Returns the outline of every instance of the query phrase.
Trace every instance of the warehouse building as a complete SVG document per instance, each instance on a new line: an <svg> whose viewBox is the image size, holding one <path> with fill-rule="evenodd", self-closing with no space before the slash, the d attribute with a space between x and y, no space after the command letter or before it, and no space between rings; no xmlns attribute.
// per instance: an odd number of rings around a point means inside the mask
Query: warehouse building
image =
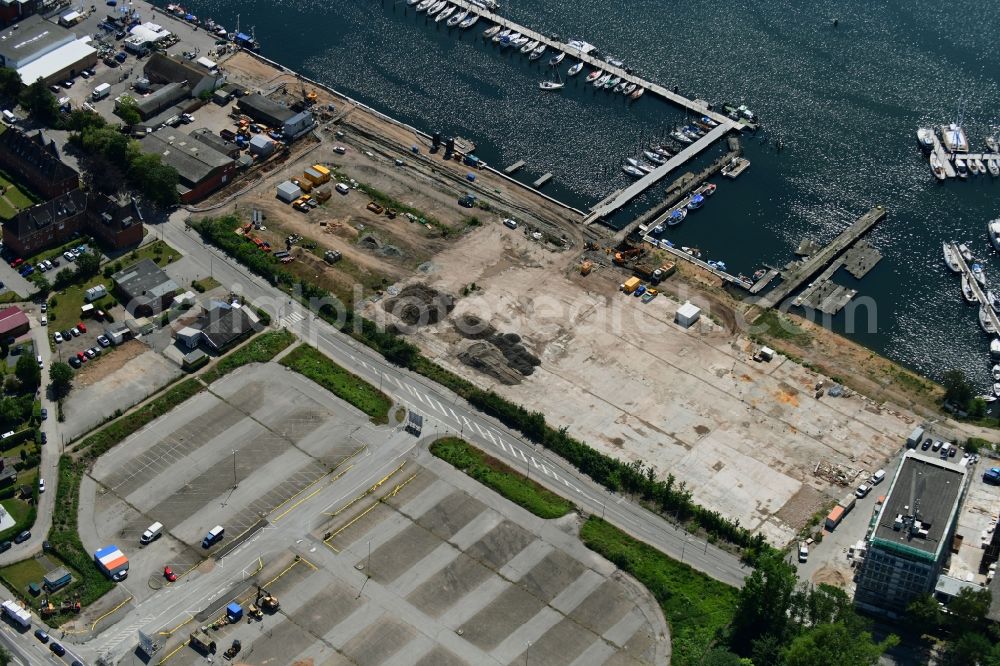
<svg viewBox="0 0 1000 666"><path fill-rule="evenodd" d="M282 133L286 140L293 141L297 139L309 131L316 125L312 114L307 111L302 111L289 118L282 126Z"/></svg>
<svg viewBox="0 0 1000 666"><path fill-rule="evenodd" d="M910 450L903 458L869 534L867 553L856 576L855 604L863 610L895 617L903 615L909 603L919 596L933 592L949 555L961 505L968 485L969 476L965 466Z"/></svg>
<svg viewBox="0 0 1000 666"><path fill-rule="evenodd" d="M95 65L97 61L97 50L90 45L90 36L77 39L74 33L61 26L45 21L42 17L35 15L20 21L15 28L5 29L0 36L0 66L16 70L26 85L41 79L46 83L73 77L81 71Z"/></svg>
<svg viewBox="0 0 1000 666"><path fill-rule="evenodd" d="M0 336L4 339L21 336L28 331L30 327L30 323L25 313L19 307L11 306L0 311Z"/></svg>
<svg viewBox="0 0 1000 666"><path fill-rule="evenodd" d="M140 145L143 152L159 154L163 163L176 169L180 177L178 189L182 203L192 203L200 200L231 181L234 177L237 169L235 161L226 154L221 153L175 128L168 127L148 134L140 140Z"/></svg>
<svg viewBox="0 0 1000 666"><path fill-rule="evenodd" d="M191 88L183 83L177 82L164 85L146 96L136 100L136 107L142 120L147 120L157 115L181 101L190 97Z"/></svg>
<svg viewBox="0 0 1000 666"><path fill-rule="evenodd" d="M212 303L199 318L195 325L201 331L202 339L209 348L220 353L256 330L256 318L252 318L243 306L216 301Z"/></svg>
<svg viewBox="0 0 1000 666"><path fill-rule="evenodd" d="M296 115L292 110L259 94L255 93L241 98L237 103L238 110L257 122L273 128L279 128Z"/></svg>
<svg viewBox="0 0 1000 666"><path fill-rule="evenodd" d="M144 259L136 264L126 268L112 276L119 299L130 313L137 317L144 317L160 313L171 304L178 289L178 285L150 259Z"/></svg>
<svg viewBox="0 0 1000 666"><path fill-rule="evenodd" d="M198 97L205 92L211 92L225 83L225 77L216 70L210 70L193 64L184 60L157 52L152 54L144 66L143 71L146 78L155 84L181 83L189 87L191 96Z"/></svg>
<svg viewBox="0 0 1000 666"><path fill-rule="evenodd" d="M238 158L241 151L240 147L234 142L225 140L219 135L206 128L200 128L190 132L190 136L197 141L233 159Z"/></svg>

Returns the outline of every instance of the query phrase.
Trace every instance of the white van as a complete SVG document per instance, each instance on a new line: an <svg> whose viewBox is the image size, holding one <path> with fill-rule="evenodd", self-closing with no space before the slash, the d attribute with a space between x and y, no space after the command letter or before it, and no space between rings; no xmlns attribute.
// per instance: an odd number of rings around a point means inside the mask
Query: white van
<svg viewBox="0 0 1000 666"><path fill-rule="evenodd" d="M3 110L2 113L4 121L8 124L14 124L17 120L16 116L9 110Z"/></svg>
<svg viewBox="0 0 1000 666"><path fill-rule="evenodd" d="M224 529L221 525L217 525L208 532L202 542L202 547L207 549L223 537L224 533Z"/></svg>
<svg viewBox="0 0 1000 666"><path fill-rule="evenodd" d="M163 525L159 522L155 522L149 526L145 532L140 536L140 543L144 545L148 544L157 539L162 535Z"/></svg>
<svg viewBox="0 0 1000 666"><path fill-rule="evenodd" d="M39 354L36 357L37 363L39 368L43 368L44 366L42 358Z"/></svg>
<svg viewBox="0 0 1000 666"><path fill-rule="evenodd" d="M883 481L885 477L885 473L884 469L880 469L875 472L871 478L871 483L874 485L878 485Z"/></svg>
<svg viewBox="0 0 1000 666"><path fill-rule="evenodd" d="M942 444L940 451L940 458L944 459L948 458L950 449L952 445L946 442Z"/></svg>

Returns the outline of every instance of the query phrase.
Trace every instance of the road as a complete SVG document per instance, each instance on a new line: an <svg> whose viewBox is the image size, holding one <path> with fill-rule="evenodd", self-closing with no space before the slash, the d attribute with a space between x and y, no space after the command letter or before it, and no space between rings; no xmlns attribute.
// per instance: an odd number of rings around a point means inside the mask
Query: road
<svg viewBox="0 0 1000 666"><path fill-rule="evenodd" d="M525 441L501 423L481 413L449 390L425 378L388 363L374 351L341 333L259 277L252 275L233 259L203 243L195 232L187 229L185 212L177 211L162 228L163 238L202 268L204 276L209 274L259 307L273 313L276 322L285 326L343 366L374 384L397 400L424 416L424 430L459 434L487 452L526 472L542 484L571 499L581 509L604 518L639 539L721 581L740 587L748 571L735 556L676 527L656 514L621 496L611 494L560 458Z"/></svg>

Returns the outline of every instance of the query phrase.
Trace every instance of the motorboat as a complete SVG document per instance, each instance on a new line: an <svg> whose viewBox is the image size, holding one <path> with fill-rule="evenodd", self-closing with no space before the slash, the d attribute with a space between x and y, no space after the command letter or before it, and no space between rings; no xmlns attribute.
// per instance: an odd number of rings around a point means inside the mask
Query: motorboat
<svg viewBox="0 0 1000 666"><path fill-rule="evenodd" d="M466 19L469 13L467 9L464 11L455 13L450 17L446 23L447 27L457 27L460 23Z"/></svg>
<svg viewBox="0 0 1000 666"><path fill-rule="evenodd" d="M490 38L497 34L501 29L501 25L495 25L488 28L483 32L483 38Z"/></svg>
<svg viewBox="0 0 1000 666"><path fill-rule="evenodd" d="M661 249L665 249L674 248L674 243L667 239L660 239L659 246Z"/></svg>
<svg viewBox="0 0 1000 666"><path fill-rule="evenodd" d="M492 40L494 43L498 43L503 39L507 38L511 35L512 31L511 29L505 29L493 35Z"/></svg>
<svg viewBox="0 0 1000 666"><path fill-rule="evenodd" d="M420 12L425 11L435 4L435 0L421 0L417 6L415 11Z"/></svg>
<svg viewBox="0 0 1000 666"><path fill-rule="evenodd" d="M665 146L658 144L653 144L649 147L663 157L668 158L673 155Z"/></svg>
<svg viewBox="0 0 1000 666"><path fill-rule="evenodd" d="M990 342L989 351L991 358L996 359L1000 359L1000 338L993 338Z"/></svg>
<svg viewBox="0 0 1000 666"><path fill-rule="evenodd" d="M929 128L918 128L917 135L918 144L923 152L931 152L933 149L935 136L933 130Z"/></svg>
<svg viewBox="0 0 1000 666"><path fill-rule="evenodd" d="M667 226L675 226L683 222L687 214L686 208L682 207L678 207L671 211L671 212L667 219Z"/></svg>
<svg viewBox="0 0 1000 666"><path fill-rule="evenodd" d="M428 16L433 16L441 12L448 5L447 0L440 0L432 6L431 6L427 13Z"/></svg>
<svg viewBox="0 0 1000 666"><path fill-rule="evenodd" d="M936 153L931 153L929 160L930 167L934 176L940 181L946 180L946 171L939 157Z"/></svg>
<svg viewBox="0 0 1000 666"><path fill-rule="evenodd" d="M1000 177L1000 165L996 159L989 159L986 161L986 165L991 176L992 177Z"/></svg>
<svg viewBox="0 0 1000 666"><path fill-rule="evenodd" d="M583 69L584 63L581 61L571 66L567 72L568 76L575 76Z"/></svg>
<svg viewBox="0 0 1000 666"><path fill-rule="evenodd" d="M460 23L459 26L460 29L467 29L471 27L476 23L477 23L480 17L478 14L473 14L467 18Z"/></svg>
<svg viewBox="0 0 1000 666"><path fill-rule="evenodd" d="M603 74L602 70L597 69L588 74L586 78L586 83L592 83L600 78Z"/></svg>
<svg viewBox="0 0 1000 666"><path fill-rule="evenodd" d="M987 230L990 241L996 251L1000 252L1000 218L989 221L987 224Z"/></svg>
<svg viewBox="0 0 1000 666"><path fill-rule="evenodd" d="M961 265L956 257L956 252L951 243L945 242L943 245L943 249L944 261L950 270L956 273L961 273L962 271Z"/></svg>
<svg viewBox="0 0 1000 666"><path fill-rule="evenodd" d="M702 122L710 127L714 127L718 126L718 122L714 121L714 120L707 116L703 116L700 121Z"/></svg>
<svg viewBox="0 0 1000 666"><path fill-rule="evenodd" d="M963 158L955 157L954 164L957 176L962 179L967 179L969 172L965 161Z"/></svg>
<svg viewBox="0 0 1000 666"><path fill-rule="evenodd" d="M986 403L994 403L999 398L995 395L980 395L976 397L982 400Z"/></svg>
<svg viewBox="0 0 1000 666"><path fill-rule="evenodd" d="M593 84L595 88L599 88L603 87L612 76L611 74L605 74L599 78L594 81Z"/></svg>
<svg viewBox="0 0 1000 666"><path fill-rule="evenodd" d="M664 230L664 226L662 224L658 224L653 228L652 233L657 234L662 234Z"/></svg>
<svg viewBox="0 0 1000 666"><path fill-rule="evenodd" d="M624 88L622 92L626 95L630 95L637 87L637 84L633 82L629 82Z"/></svg>
<svg viewBox="0 0 1000 666"><path fill-rule="evenodd" d="M531 40L528 41L520 47L520 52L525 54L535 49L539 44L539 40Z"/></svg>
<svg viewBox="0 0 1000 666"><path fill-rule="evenodd" d="M447 19L453 15L457 9L457 6L449 5L443 10L435 16L435 22L440 22Z"/></svg>
<svg viewBox="0 0 1000 666"><path fill-rule="evenodd" d="M985 175L986 171L986 167L980 158L974 158L970 161L976 168L978 174Z"/></svg>
<svg viewBox="0 0 1000 666"><path fill-rule="evenodd" d="M700 249L692 247L682 246L681 249L684 252L697 259L701 259L702 255Z"/></svg>
<svg viewBox="0 0 1000 666"><path fill-rule="evenodd" d="M549 59L549 65L554 67L559 65L563 61L565 57L565 52L561 52Z"/></svg>
<svg viewBox="0 0 1000 666"><path fill-rule="evenodd" d="M695 138L701 138L705 133L700 129L691 125L687 125L681 129L682 131Z"/></svg>
<svg viewBox="0 0 1000 666"><path fill-rule="evenodd" d="M990 290L987 290L986 295L986 301L989 306L996 312L1000 309L1000 298L995 293Z"/></svg>
<svg viewBox="0 0 1000 666"><path fill-rule="evenodd" d="M652 151L643 151L643 157L654 164L661 165L665 163L665 159L657 153Z"/></svg>
<svg viewBox="0 0 1000 666"><path fill-rule="evenodd" d="M411 6L416 4L421 0L406 0L406 4L409 6Z"/></svg>
<svg viewBox="0 0 1000 666"><path fill-rule="evenodd" d="M645 92L645 88L640 87L630 95L631 100L635 101L639 99Z"/></svg>
<svg viewBox="0 0 1000 666"><path fill-rule="evenodd" d="M979 167L975 160L971 158L966 158L965 160L968 170L971 175L978 175L979 171Z"/></svg>
<svg viewBox="0 0 1000 666"><path fill-rule="evenodd" d="M545 44L540 44L537 48L532 51L529 56L529 60L536 60L542 57L545 52L547 48Z"/></svg>
<svg viewBox="0 0 1000 666"><path fill-rule="evenodd" d="M642 171L635 167L629 164L622 165L623 172L630 176L637 178L641 178L645 175Z"/></svg>
<svg viewBox="0 0 1000 666"><path fill-rule="evenodd" d="M971 270L973 277L976 281L981 287L985 287L986 283L986 277L985 272L981 264L976 263L971 266Z"/></svg>
<svg viewBox="0 0 1000 666"><path fill-rule="evenodd" d="M986 137L985 142L990 152L994 154L1000 153L1000 144L999 146L997 140L994 135L990 135Z"/></svg>
<svg viewBox="0 0 1000 666"><path fill-rule="evenodd" d="M701 207L704 203L704 196L701 194L695 194L688 203L687 208L690 210L696 210Z"/></svg>
<svg viewBox="0 0 1000 666"><path fill-rule="evenodd" d="M975 261L975 257L969 249L966 244L962 243L957 245L958 252L966 262L970 264Z"/></svg>
<svg viewBox="0 0 1000 666"><path fill-rule="evenodd" d="M511 46L515 48L523 48L529 41L529 37L525 36L521 36L511 42Z"/></svg>
<svg viewBox="0 0 1000 666"><path fill-rule="evenodd" d="M612 89L621 82L621 78L616 76L605 83L604 86L605 89Z"/></svg>
<svg viewBox="0 0 1000 666"><path fill-rule="evenodd" d="M996 334L997 332L992 320L990 311L985 305L981 305L979 312L979 322L982 329L988 334Z"/></svg>
<svg viewBox="0 0 1000 666"><path fill-rule="evenodd" d="M615 85L613 89L613 92L617 94L622 93L624 89L627 84L624 80L616 85Z"/></svg>
<svg viewBox="0 0 1000 666"><path fill-rule="evenodd" d="M640 160L637 165L639 169L640 169L647 173L651 173L655 170L654 166Z"/></svg>
<svg viewBox="0 0 1000 666"><path fill-rule="evenodd" d="M993 390L994 396L1000 396L1000 382L995 382L993 385Z"/></svg>
<svg viewBox="0 0 1000 666"><path fill-rule="evenodd" d="M548 91L557 90L564 88L564 84L560 82L547 81L543 81L539 83L540 89Z"/></svg>
<svg viewBox="0 0 1000 666"><path fill-rule="evenodd" d="M689 144L693 143L692 139L680 131L675 129L669 135L682 143Z"/></svg>
<svg viewBox="0 0 1000 666"><path fill-rule="evenodd" d="M994 364L991 371L994 381L1000 381L1000 364Z"/></svg>
<svg viewBox="0 0 1000 666"><path fill-rule="evenodd" d="M979 302L972 287L968 275L963 273L961 280L961 286L962 294L966 302L971 304Z"/></svg>
<svg viewBox="0 0 1000 666"><path fill-rule="evenodd" d="M707 197L707 196L711 196L715 193L717 189L717 185L713 183L707 183L698 190L699 194L700 193Z"/></svg>

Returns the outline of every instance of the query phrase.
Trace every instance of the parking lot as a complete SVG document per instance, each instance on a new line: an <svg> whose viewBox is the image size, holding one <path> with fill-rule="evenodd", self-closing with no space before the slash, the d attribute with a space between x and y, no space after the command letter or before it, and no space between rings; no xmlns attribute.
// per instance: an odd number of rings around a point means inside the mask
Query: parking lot
<svg viewBox="0 0 1000 666"><path fill-rule="evenodd" d="M206 556L231 543L260 520L267 512L325 474L360 446L350 433L368 421L304 378L275 364L242 368L212 385L210 393L202 393L120 444L114 456L104 456L91 473L99 483L92 525L81 520L83 541L89 552L113 542L132 559L129 588L138 601L152 593L145 581L160 574L165 564L183 572ZM155 520L166 526L164 536L150 547L139 548L139 535ZM226 528L226 538L206 551L200 544L207 531L219 523Z"/></svg>
<svg viewBox="0 0 1000 666"><path fill-rule="evenodd" d="M364 502L323 529L335 532L329 547L308 541L296 550L304 558L267 587L281 600L281 612L257 622L240 622L211 633L221 654L237 638L243 646L238 659L245 664L294 663L339 664L506 664L510 663L605 664L668 663L669 641L663 619L652 597L609 563L591 553L572 534L573 515L558 524L536 518L424 453L420 464L409 464L385 489L399 488L397 493L368 511ZM179 665L204 663L204 657L190 647L183 647L169 661ZM261 572L265 583L273 572Z"/></svg>

